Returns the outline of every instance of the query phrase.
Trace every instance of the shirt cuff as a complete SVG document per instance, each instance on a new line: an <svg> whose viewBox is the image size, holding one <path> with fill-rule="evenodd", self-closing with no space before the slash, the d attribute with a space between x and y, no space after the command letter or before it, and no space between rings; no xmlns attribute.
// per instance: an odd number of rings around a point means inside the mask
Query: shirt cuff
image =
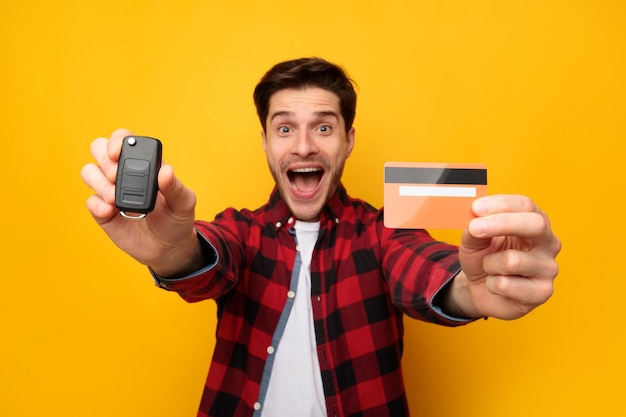
<svg viewBox="0 0 626 417"><path fill-rule="evenodd" d="M430 305L431 310L440 317L445 320L453 323L462 324L468 323L478 320L474 319L460 317L456 317L446 314L443 310L437 303L440 294L451 284L454 279L461 271L460 267L459 270L446 282L441 287L434 295L431 300Z"/></svg>
<svg viewBox="0 0 626 417"><path fill-rule="evenodd" d="M181 277L173 278L168 278L162 277L154 273L152 269L148 267L150 274L151 274L156 286L163 289L170 290L172 285L194 278L207 272L214 268L218 264L219 256L215 247L196 229L197 234L206 264L206 265L199 269Z"/></svg>

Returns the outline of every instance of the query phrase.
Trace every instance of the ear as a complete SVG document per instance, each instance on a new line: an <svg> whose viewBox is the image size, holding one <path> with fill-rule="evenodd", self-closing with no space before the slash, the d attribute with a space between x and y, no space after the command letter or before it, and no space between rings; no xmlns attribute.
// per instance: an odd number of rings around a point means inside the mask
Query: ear
<svg viewBox="0 0 626 417"><path fill-rule="evenodd" d="M261 133L262 137L262 141L263 149L266 150L266 135L264 130L263 129Z"/></svg>
<svg viewBox="0 0 626 417"><path fill-rule="evenodd" d="M350 155L354 147L355 143L355 129L356 128L352 127L351 128L347 134L347 152L346 157L347 159Z"/></svg>

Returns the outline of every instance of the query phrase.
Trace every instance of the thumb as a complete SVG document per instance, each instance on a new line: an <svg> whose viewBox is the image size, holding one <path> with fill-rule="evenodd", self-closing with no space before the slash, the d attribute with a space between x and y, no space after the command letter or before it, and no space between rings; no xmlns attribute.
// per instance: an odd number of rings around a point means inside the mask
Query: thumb
<svg viewBox="0 0 626 417"><path fill-rule="evenodd" d="M483 219L479 218L475 218L470 221L467 228L463 231L461 239L462 246L471 251L475 251L482 250L490 244L491 240L486 233L486 225Z"/></svg>
<svg viewBox="0 0 626 417"><path fill-rule="evenodd" d="M159 169L158 179L159 191L163 196L170 211L174 214L180 216L188 216L193 214L196 202L196 196L194 192L183 184L174 174L174 170L172 166L165 164Z"/></svg>
<svg viewBox="0 0 626 417"><path fill-rule="evenodd" d="M485 275L483 261L485 256L491 251L490 247L492 243L492 239L487 237L482 237L476 236L477 233L473 222L482 221L479 219L473 219L469 224L467 228L463 231L459 248L459 255L462 268L469 280L472 281Z"/></svg>

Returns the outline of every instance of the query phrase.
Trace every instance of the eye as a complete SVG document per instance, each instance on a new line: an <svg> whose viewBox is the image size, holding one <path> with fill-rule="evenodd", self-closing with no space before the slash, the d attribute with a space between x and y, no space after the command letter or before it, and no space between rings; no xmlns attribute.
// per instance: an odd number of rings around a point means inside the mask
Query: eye
<svg viewBox="0 0 626 417"><path fill-rule="evenodd" d="M327 125L322 125L317 129L322 133L330 133L332 129L331 126Z"/></svg>
<svg viewBox="0 0 626 417"><path fill-rule="evenodd" d="M278 133L281 134L287 134L292 130L287 126L281 126L279 127L278 128Z"/></svg>

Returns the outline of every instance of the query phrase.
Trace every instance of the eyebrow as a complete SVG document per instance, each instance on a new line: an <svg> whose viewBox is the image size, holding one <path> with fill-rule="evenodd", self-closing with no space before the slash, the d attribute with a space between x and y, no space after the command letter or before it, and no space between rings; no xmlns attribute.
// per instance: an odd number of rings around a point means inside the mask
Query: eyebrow
<svg viewBox="0 0 626 417"><path fill-rule="evenodd" d="M339 120L339 118L338 114L334 111L318 111L313 114L319 118L323 118L329 116L333 117L338 120ZM295 113L288 111L277 111L270 116L270 121L271 121L277 117L293 117Z"/></svg>

